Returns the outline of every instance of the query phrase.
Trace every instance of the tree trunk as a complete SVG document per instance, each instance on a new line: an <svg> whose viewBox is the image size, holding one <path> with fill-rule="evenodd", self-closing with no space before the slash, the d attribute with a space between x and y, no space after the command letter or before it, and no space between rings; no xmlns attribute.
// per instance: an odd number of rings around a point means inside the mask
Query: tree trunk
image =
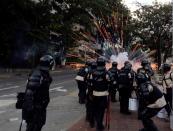
<svg viewBox="0 0 173 131"><path fill-rule="evenodd" d="M161 64L161 60L162 62L161 57L161 44L160 37L158 37L156 41L157 49L157 58L158 68L160 68Z"/></svg>

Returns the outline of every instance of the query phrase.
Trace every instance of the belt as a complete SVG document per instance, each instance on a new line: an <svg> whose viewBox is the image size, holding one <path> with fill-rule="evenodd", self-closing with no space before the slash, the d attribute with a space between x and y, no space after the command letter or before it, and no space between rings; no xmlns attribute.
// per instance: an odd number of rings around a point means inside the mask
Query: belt
<svg viewBox="0 0 173 131"><path fill-rule="evenodd" d="M108 91L93 91L93 96L108 96L109 95Z"/></svg>
<svg viewBox="0 0 173 131"><path fill-rule="evenodd" d="M77 75L75 78L75 80L82 81L84 81L84 77Z"/></svg>

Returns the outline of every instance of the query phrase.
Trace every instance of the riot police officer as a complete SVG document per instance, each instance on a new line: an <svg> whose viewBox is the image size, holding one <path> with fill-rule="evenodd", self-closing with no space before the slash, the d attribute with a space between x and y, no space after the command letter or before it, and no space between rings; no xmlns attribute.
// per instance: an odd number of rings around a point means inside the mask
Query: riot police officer
<svg viewBox="0 0 173 131"><path fill-rule="evenodd" d="M52 57L49 55L44 55L44 56L40 58L40 62L38 67L30 73L27 83L24 100L24 103L22 109L22 117L25 121L26 119L27 126L26 131L41 131L42 128L46 121L46 109L50 100L49 95L49 87L52 81L52 79L49 73L49 70L52 69L54 62L53 57Z"/></svg>
<svg viewBox="0 0 173 131"><path fill-rule="evenodd" d="M147 74L140 72L142 73L138 73L136 77L139 84L139 97L144 100L145 106L144 104L144 108L141 113L141 118L144 128L142 129L139 130L141 131L158 131L157 127L156 127L151 118L155 116L166 104L165 98L164 97L161 91L149 81L146 75Z"/></svg>
<svg viewBox="0 0 173 131"><path fill-rule="evenodd" d="M85 67L80 68L78 72L76 77L75 78L76 81L78 85L79 93L78 92L79 100L80 105L81 104L85 104L86 100L86 95L87 85L86 78L88 73L90 72L91 68L91 62L88 61L88 63L87 61Z"/></svg>
<svg viewBox="0 0 173 131"><path fill-rule="evenodd" d="M168 118L170 116L172 105L172 96L173 80L173 73L171 71L171 66L170 64L166 64L166 63L162 65L163 77L162 83L163 87L163 91L167 104L165 107L166 110L168 114Z"/></svg>
<svg viewBox="0 0 173 131"><path fill-rule="evenodd" d="M151 81L151 77L155 74L154 73L151 67L149 62L145 59L141 61L141 65L142 67L137 70L137 74L142 73L144 73L146 75L147 81ZM141 114L144 108L145 104L143 100L143 98L142 100L139 96L138 98L138 119L141 119ZM137 84L138 85L142 84L138 81ZM139 86L137 86L137 91L139 88Z"/></svg>
<svg viewBox="0 0 173 131"><path fill-rule="evenodd" d="M94 119L94 110L93 95L93 89L92 80L91 76L94 71L95 73L96 67L97 69L97 64L96 62L92 62L91 66L91 70L89 70L89 72L87 76L87 81L86 79L87 83L87 91L86 106L86 119L89 123L91 128L93 128L95 124Z"/></svg>
<svg viewBox="0 0 173 131"><path fill-rule="evenodd" d="M110 75L107 71L105 67L105 60L101 57L100 56L97 60L97 66L96 70L92 73L91 78L92 78L93 92L93 98L94 112L94 116L96 123L96 127L98 131L100 131L104 130L103 120L104 116L105 109L107 108L108 102L108 98L109 92L108 86L110 79Z"/></svg>
<svg viewBox="0 0 173 131"><path fill-rule="evenodd" d="M133 85L134 75L135 75L133 70L132 69L132 64L130 62L126 62L125 61L124 66L119 72L118 81L119 85L119 89L120 105L120 113L129 115L130 114L131 114L128 109L129 102L129 98L130 98L133 87Z"/></svg>
<svg viewBox="0 0 173 131"><path fill-rule="evenodd" d="M147 62L149 61L145 59L141 61L141 65L142 67L137 70L137 73L141 73L139 72L145 73L149 81L151 81L151 77L155 74L154 73L151 67L149 62Z"/></svg>
<svg viewBox="0 0 173 131"><path fill-rule="evenodd" d="M110 92L111 101L114 102L116 102L116 93L118 89L118 75L119 71L117 67L118 65L118 63L117 62L113 62L112 64L112 68L109 69L109 71L112 75L113 79L114 77L114 82L110 84L112 85L109 86L112 86Z"/></svg>

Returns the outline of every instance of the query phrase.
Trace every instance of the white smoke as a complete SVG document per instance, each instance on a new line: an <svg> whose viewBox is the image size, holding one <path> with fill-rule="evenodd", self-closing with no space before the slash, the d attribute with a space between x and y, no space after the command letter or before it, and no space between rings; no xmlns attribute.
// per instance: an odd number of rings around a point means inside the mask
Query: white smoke
<svg viewBox="0 0 173 131"><path fill-rule="evenodd" d="M117 55L112 55L110 58L111 63L114 62L118 62L118 69L120 69L124 66L124 62L127 61L129 61L132 65L133 70L136 71L137 71L137 69L141 67L141 66L140 62L138 62L130 61L128 58L128 53L126 52L122 52Z"/></svg>
<svg viewBox="0 0 173 131"><path fill-rule="evenodd" d="M128 61L128 53L126 52L121 52L117 55L112 55L110 58L111 63L115 61L118 62L118 69L120 69L124 66L124 62L127 61Z"/></svg>

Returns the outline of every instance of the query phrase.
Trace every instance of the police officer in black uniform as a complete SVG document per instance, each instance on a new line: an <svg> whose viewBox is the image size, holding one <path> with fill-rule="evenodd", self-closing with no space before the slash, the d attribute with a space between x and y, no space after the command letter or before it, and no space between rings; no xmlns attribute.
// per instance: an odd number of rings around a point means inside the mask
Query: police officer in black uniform
<svg viewBox="0 0 173 131"><path fill-rule="evenodd" d="M145 105L143 106L144 108L141 113L141 118L144 128L139 130L140 131L158 131L157 127L156 127L151 118L155 116L166 104L165 98L164 97L161 91L149 81L148 80L148 76L147 78L146 74L141 72L142 73L138 73L136 77L138 83L140 83L139 86L139 97L144 100Z"/></svg>
<svg viewBox="0 0 173 131"><path fill-rule="evenodd" d="M111 86L110 90L111 88L110 93L111 101L114 102L116 102L116 93L118 89L118 75L119 71L117 67L118 65L118 63L117 62L113 62L112 64L112 68L109 69L109 71L112 75L112 76L114 79L113 84L112 82L110 86Z"/></svg>
<svg viewBox="0 0 173 131"><path fill-rule="evenodd" d="M50 56L50 55L46 55L40 58L40 63L38 67L30 73L27 83L25 94L23 107L22 108L22 116L25 121L26 119L27 126L26 131L41 131L42 128L46 121L46 109L50 100L49 95L49 87L52 81L52 79L49 73L49 70L53 68L54 62L53 57Z"/></svg>
<svg viewBox="0 0 173 131"><path fill-rule="evenodd" d="M92 80L91 76L94 71L95 73L96 67L97 69L97 64L96 62L92 62L91 66L91 70L89 70L89 72L87 76L87 92L86 107L86 119L89 123L91 128L93 128L95 126L94 117L94 110L93 95L93 89Z"/></svg>
<svg viewBox="0 0 173 131"><path fill-rule="evenodd" d="M78 92L79 100L80 105L81 104L85 104L86 100L86 96L87 84L86 78L91 69L91 62L88 61L88 63L87 61L85 67L80 68L78 72L76 77L75 78L76 81L78 85L79 93Z"/></svg>
<svg viewBox="0 0 173 131"><path fill-rule="evenodd" d="M92 78L93 92L93 97L94 113L94 119L95 117L97 131L101 131L104 130L103 120L104 116L105 109L107 108L108 102L108 98L109 92L108 85L110 81L110 75L107 71L105 67L105 60L101 57L100 56L97 60L97 66L96 70L92 73L91 78Z"/></svg>
<svg viewBox="0 0 173 131"><path fill-rule="evenodd" d="M149 61L145 59L141 61L141 65L142 67L137 70L137 73L141 73L141 72L146 74L147 77L149 81L151 81L151 77L155 74L154 73L151 67L149 62L147 62Z"/></svg>
<svg viewBox="0 0 173 131"><path fill-rule="evenodd" d="M130 98L133 87L133 82L135 73L134 72L132 69L132 67L131 63L126 61L124 64L124 66L119 72L118 81L119 85L119 89L120 105L120 113L128 115L131 114L128 109L129 103L129 98Z"/></svg>
<svg viewBox="0 0 173 131"><path fill-rule="evenodd" d="M151 67L149 62L145 59L143 61L142 59L141 65L142 67L137 70L137 74L142 73L144 73L146 75L147 81L151 81L151 77L155 74L154 73ZM138 119L141 119L141 114L145 106L145 101L144 103L143 99L140 98L138 94ZM138 85L142 84L138 81L137 84ZM139 86L137 86L137 91L139 88Z"/></svg>

